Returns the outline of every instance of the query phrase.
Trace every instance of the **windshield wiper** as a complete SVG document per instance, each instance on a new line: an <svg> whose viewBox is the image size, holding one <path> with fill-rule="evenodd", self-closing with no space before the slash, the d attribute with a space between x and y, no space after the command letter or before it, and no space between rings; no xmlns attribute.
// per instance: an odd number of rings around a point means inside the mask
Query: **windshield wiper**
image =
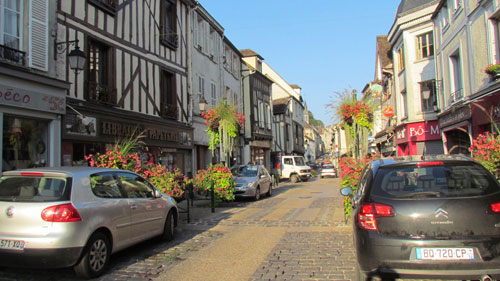
<svg viewBox="0 0 500 281"><path fill-rule="evenodd" d="M426 197L440 197L441 195L441 193L436 191L427 191L423 192L417 192L407 193L396 197L399 198L407 198Z"/></svg>

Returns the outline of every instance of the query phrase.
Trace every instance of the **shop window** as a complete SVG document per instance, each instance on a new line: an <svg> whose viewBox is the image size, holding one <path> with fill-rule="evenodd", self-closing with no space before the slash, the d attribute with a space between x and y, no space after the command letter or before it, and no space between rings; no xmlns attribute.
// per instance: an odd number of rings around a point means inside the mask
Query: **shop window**
<svg viewBox="0 0 500 281"><path fill-rule="evenodd" d="M161 23L160 27L161 31L161 42L168 47L175 50L178 46L178 40L179 40L177 32L177 27L176 20L177 22L176 7L176 0L162 0L161 3L161 14L160 12Z"/></svg>
<svg viewBox="0 0 500 281"><path fill-rule="evenodd" d="M94 39L88 39L88 53L87 76L86 87L87 85L86 98L87 100L101 103L101 104L116 105L116 90L114 87L114 68L115 62L112 48Z"/></svg>
<svg viewBox="0 0 500 281"><path fill-rule="evenodd" d="M161 113L160 111L161 116L171 119L177 120L178 116L177 95L176 88L177 90L176 83L175 74L171 73L167 71L162 71L161 76Z"/></svg>
<svg viewBox="0 0 500 281"><path fill-rule="evenodd" d="M48 139L48 122L40 120L16 117L12 116L4 116L3 127L3 152L2 171L36 167L44 167L48 162L48 153L47 149Z"/></svg>

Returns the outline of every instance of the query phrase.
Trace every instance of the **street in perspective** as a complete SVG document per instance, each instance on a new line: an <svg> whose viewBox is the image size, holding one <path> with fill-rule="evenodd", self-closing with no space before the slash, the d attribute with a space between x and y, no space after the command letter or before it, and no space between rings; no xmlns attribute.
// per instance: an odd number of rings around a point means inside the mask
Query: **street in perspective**
<svg viewBox="0 0 500 281"><path fill-rule="evenodd" d="M233 202L220 203L212 214L210 203L205 197L196 198L190 211L190 223L187 222L187 213L180 213L180 222L173 241L160 243L156 240L147 241L113 256L108 271L101 277L95 280L355 280L356 263L352 242L352 227L344 221L342 198L339 178L316 178L310 181L297 183L283 182L273 190L273 195L257 201L244 199ZM0 268L0 280L79 280L71 269L39 270L29 269Z"/></svg>
<svg viewBox="0 0 500 281"><path fill-rule="evenodd" d="M0 0L0 281L115 280L159 281L358 280L500 280L500 0L267 1L194 0Z"/></svg>

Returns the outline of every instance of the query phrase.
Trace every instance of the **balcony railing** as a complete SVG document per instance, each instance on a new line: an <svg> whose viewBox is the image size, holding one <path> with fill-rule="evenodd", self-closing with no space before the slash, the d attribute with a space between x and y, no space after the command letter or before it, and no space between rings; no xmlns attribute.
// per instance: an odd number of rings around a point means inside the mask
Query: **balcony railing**
<svg viewBox="0 0 500 281"><path fill-rule="evenodd" d="M16 49L3 45L0 45L0 60L5 61L12 63L17 64L24 66L25 64L25 52L20 51Z"/></svg>
<svg viewBox="0 0 500 281"><path fill-rule="evenodd" d="M463 89L460 89L450 94L449 99L448 105L451 105L462 99L464 95L463 93Z"/></svg>
<svg viewBox="0 0 500 281"><path fill-rule="evenodd" d="M162 116L170 119L177 120L178 118L178 108L176 105L170 104L164 104L162 107L161 117Z"/></svg>
<svg viewBox="0 0 500 281"><path fill-rule="evenodd" d="M93 82L88 82L88 97L87 97L89 101L93 101L108 105L116 105L116 89L100 84Z"/></svg>

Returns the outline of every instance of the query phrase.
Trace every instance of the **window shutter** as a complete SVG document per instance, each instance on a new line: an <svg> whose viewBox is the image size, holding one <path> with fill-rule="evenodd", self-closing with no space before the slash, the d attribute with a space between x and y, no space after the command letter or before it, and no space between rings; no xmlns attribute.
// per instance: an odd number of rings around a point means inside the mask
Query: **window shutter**
<svg viewBox="0 0 500 281"><path fill-rule="evenodd" d="M48 0L30 0L29 29L29 63L30 67L46 71L48 70Z"/></svg>

